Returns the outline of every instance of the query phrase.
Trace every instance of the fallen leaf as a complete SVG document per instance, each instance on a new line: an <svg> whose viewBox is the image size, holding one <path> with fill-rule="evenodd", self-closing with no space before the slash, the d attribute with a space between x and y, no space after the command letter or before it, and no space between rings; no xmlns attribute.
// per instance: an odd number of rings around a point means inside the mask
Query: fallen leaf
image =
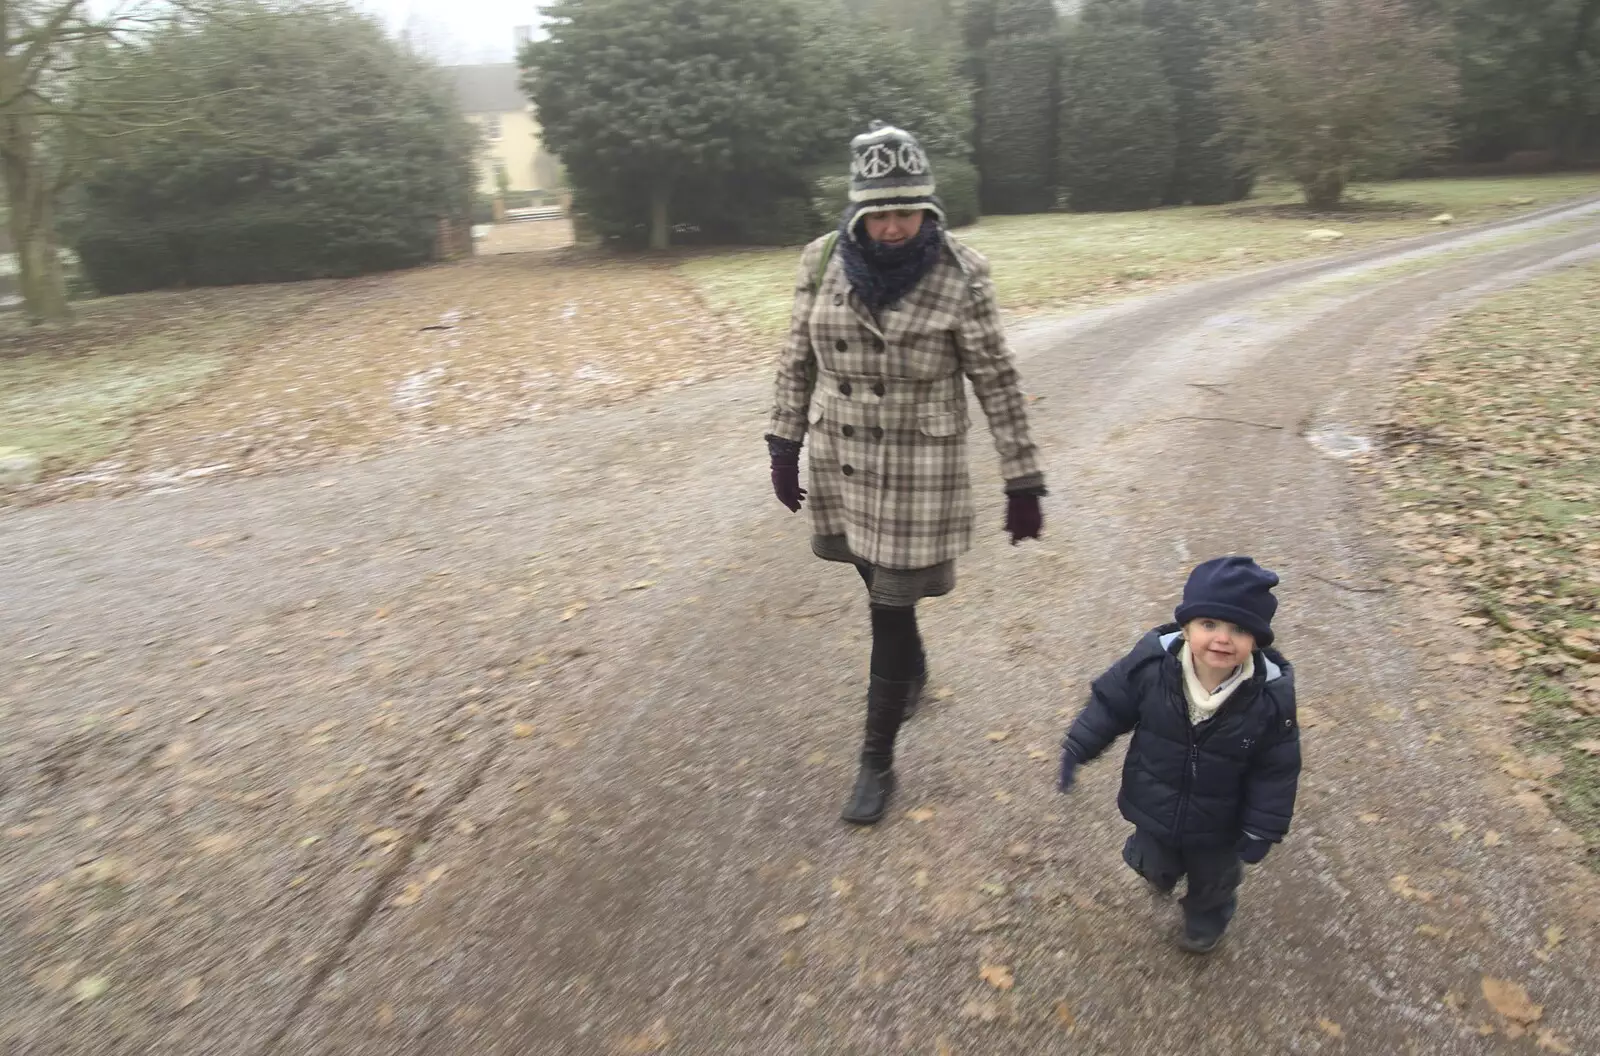
<svg viewBox="0 0 1600 1056"><path fill-rule="evenodd" d="M243 841L236 833L220 833L200 840L196 845L197 849L203 853L213 855L220 855L230 853L242 845Z"/></svg>
<svg viewBox="0 0 1600 1056"><path fill-rule="evenodd" d="M1442 1003L1453 1011L1459 1012L1464 1006L1465 1000L1464 996L1457 992L1453 991L1449 991L1442 997Z"/></svg>
<svg viewBox="0 0 1600 1056"><path fill-rule="evenodd" d="M1390 882L1389 890L1406 900L1427 903L1432 901L1434 897L1432 893L1415 888L1410 884L1408 875L1403 874L1395 876Z"/></svg>
<svg viewBox="0 0 1600 1056"><path fill-rule="evenodd" d="M1483 836L1482 841L1485 846L1492 847L1498 846L1503 842L1501 834L1495 830L1487 830Z"/></svg>
<svg viewBox="0 0 1600 1056"><path fill-rule="evenodd" d="M513 736L520 739L525 739L533 736L537 728L533 724L522 722L513 725Z"/></svg>
<svg viewBox="0 0 1600 1056"><path fill-rule="evenodd" d="M945 1037L941 1036L936 1039L935 1046L935 1056L956 1056L956 1052Z"/></svg>
<svg viewBox="0 0 1600 1056"><path fill-rule="evenodd" d="M960 1014L965 1019L974 1019L986 1023L993 1023L999 1016L999 1008L994 1002L973 1000L967 1002L963 1007Z"/></svg>
<svg viewBox="0 0 1600 1056"><path fill-rule="evenodd" d="M1575 742L1574 747L1580 751L1590 755L1600 755L1600 739L1593 739Z"/></svg>
<svg viewBox="0 0 1600 1056"><path fill-rule="evenodd" d="M412 882L407 884L403 891L390 901L393 906L404 908L417 904L423 896L425 885L420 882Z"/></svg>
<svg viewBox="0 0 1600 1056"><path fill-rule="evenodd" d="M1058 1025L1069 1032L1075 1029L1076 1023L1076 1018L1069 1004L1064 1000L1058 1000L1053 1008Z"/></svg>
<svg viewBox="0 0 1600 1056"><path fill-rule="evenodd" d="M192 977L186 981L180 989L177 1006L179 1010L185 1009L197 1002L201 996L203 989L203 980L199 977Z"/></svg>
<svg viewBox="0 0 1600 1056"><path fill-rule="evenodd" d="M1338 1039L1343 1037L1343 1028L1337 1023L1325 1018L1320 1018L1317 1023L1318 1029L1331 1038Z"/></svg>
<svg viewBox="0 0 1600 1056"><path fill-rule="evenodd" d="M1014 985L1014 978L1010 968L1002 965L986 965L980 967L980 978L996 990L1009 991Z"/></svg>
<svg viewBox="0 0 1600 1056"><path fill-rule="evenodd" d="M649 589L656 585L656 581L650 580L641 580L625 588L626 591L641 591Z"/></svg>
<svg viewBox="0 0 1600 1056"><path fill-rule="evenodd" d="M571 620L580 613L586 610L588 607L587 603L578 603L568 607L563 613L560 618L561 622L567 622Z"/></svg>
<svg viewBox="0 0 1600 1056"><path fill-rule="evenodd" d="M1042 761L1049 758L1049 753L1041 749L1036 749L1028 751L1028 756L1030 760L1038 761Z"/></svg>
<svg viewBox="0 0 1600 1056"><path fill-rule="evenodd" d="M380 1006L375 1014L375 1022L381 1028L385 1028L393 1024L395 1014L392 1005L385 1003Z"/></svg>
<svg viewBox="0 0 1600 1056"><path fill-rule="evenodd" d="M933 808L925 807L919 807L908 811L906 816L914 822L920 824L928 822L937 814Z"/></svg>
<svg viewBox="0 0 1600 1056"><path fill-rule="evenodd" d="M806 759L805 764L812 766L818 766L823 765L827 762L827 757L825 753L821 751L811 753Z"/></svg>
<svg viewBox="0 0 1600 1056"><path fill-rule="evenodd" d="M1453 653L1448 658L1451 662L1460 665L1472 665L1478 662L1478 658L1475 654L1465 653Z"/></svg>
<svg viewBox="0 0 1600 1056"><path fill-rule="evenodd" d="M73 988L75 1000L79 1003L87 1003L96 1000L104 995L110 988L109 981L103 976L90 976L79 981Z"/></svg>
<svg viewBox="0 0 1600 1056"><path fill-rule="evenodd" d="M989 742L996 743L1002 742L1008 739L1010 735L1008 731L992 731L985 736Z"/></svg>
<svg viewBox="0 0 1600 1056"><path fill-rule="evenodd" d="M1490 1036L1497 1033L1497 1029L1493 1024L1485 1022L1479 1025L1476 1032L1479 1036L1484 1037Z"/></svg>
<svg viewBox="0 0 1600 1056"><path fill-rule="evenodd" d="M1368 812L1358 816L1358 820L1363 824L1371 825L1379 823L1383 820L1380 814Z"/></svg>
<svg viewBox="0 0 1600 1056"><path fill-rule="evenodd" d="M627 1056L643 1056L664 1050L671 1042L672 1036L663 1019L659 1019L647 1030L640 1034L623 1038L618 1045L619 1050Z"/></svg>
<svg viewBox="0 0 1600 1056"><path fill-rule="evenodd" d="M835 877L831 883L831 887L834 897L839 898L847 898L854 892L854 885L850 881Z"/></svg>
<svg viewBox="0 0 1600 1056"><path fill-rule="evenodd" d="M59 993L67 989L72 983L79 961L71 961L57 966L51 969L43 969L33 975L32 980L39 987L51 993Z"/></svg>
<svg viewBox="0 0 1600 1056"><path fill-rule="evenodd" d="M931 884L931 879L928 871L924 869L916 872L913 877L912 882L915 887L919 889L925 889Z"/></svg>
<svg viewBox="0 0 1600 1056"><path fill-rule="evenodd" d="M404 838L405 833L400 830L389 828L381 828L371 833L367 838L367 843L387 848Z"/></svg>
<svg viewBox="0 0 1600 1056"><path fill-rule="evenodd" d="M801 1008L809 1010L815 1009L820 1004L820 1000L816 995L808 993L804 993L797 996L796 1002Z"/></svg>
<svg viewBox="0 0 1600 1056"><path fill-rule="evenodd" d="M1442 824L1439 827L1454 841L1459 840L1468 830L1467 825L1459 821L1453 820Z"/></svg>
<svg viewBox="0 0 1600 1056"><path fill-rule="evenodd" d="M1527 992L1521 985L1511 981L1484 976L1481 983L1483 995L1496 1012L1511 1022L1524 1026L1534 1023L1542 1017L1543 1007L1533 1004Z"/></svg>
<svg viewBox="0 0 1600 1056"><path fill-rule="evenodd" d="M1538 1032L1537 1039L1537 1048L1559 1054L1559 1056L1573 1056L1574 1050L1562 1039L1549 1029L1545 1029Z"/></svg>
<svg viewBox="0 0 1600 1056"><path fill-rule="evenodd" d="M187 724L192 724L206 717L212 712L213 708L207 707L199 710L187 717L184 721Z"/></svg>
<svg viewBox="0 0 1600 1056"><path fill-rule="evenodd" d="M1430 924L1421 924L1415 929L1416 934L1427 937L1443 939L1448 939L1453 933Z"/></svg>
<svg viewBox="0 0 1600 1056"><path fill-rule="evenodd" d="M988 882L980 885L980 892L990 897L1004 897L1007 893L1007 887L1001 883Z"/></svg>
<svg viewBox="0 0 1600 1056"><path fill-rule="evenodd" d="M931 696L934 701L941 702L947 701L953 697L953 690L947 686L940 686L932 692Z"/></svg>
<svg viewBox="0 0 1600 1056"><path fill-rule="evenodd" d="M1551 925L1545 929L1545 936L1547 948L1553 950L1563 943L1566 937L1563 928L1558 925Z"/></svg>
<svg viewBox="0 0 1600 1056"><path fill-rule="evenodd" d="M780 930L786 934L793 934L805 928L809 922L808 916L804 914L797 914L783 918L779 923Z"/></svg>
<svg viewBox="0 0 1600 1056"><path fill-rule="evenodd" d="M1010 804L1013 800L1012 794L1007 791L1001 790L993 792L993 799L997 802L1003 805Z"/></svg>

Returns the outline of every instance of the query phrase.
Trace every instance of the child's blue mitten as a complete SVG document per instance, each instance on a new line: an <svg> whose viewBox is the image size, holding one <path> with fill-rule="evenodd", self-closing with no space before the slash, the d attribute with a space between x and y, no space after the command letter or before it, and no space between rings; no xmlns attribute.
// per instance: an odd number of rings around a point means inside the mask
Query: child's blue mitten
<svg viewBox="0 0 1600 1056"><path fill-rule="evenodd" d="M1272 846L1271 842L1247 834L1243 836L1235 847L1242 862L1249 864L1258 864L1266 857Z"/></svg>
<svg viewBox="0 0 1600 1056"><path fill-rule="evenodd" d="M1057 786L1059 792L1065 793L1069 791L1074 784L1076 770L1082 762L1070 744L1063 744Z"/></svg>

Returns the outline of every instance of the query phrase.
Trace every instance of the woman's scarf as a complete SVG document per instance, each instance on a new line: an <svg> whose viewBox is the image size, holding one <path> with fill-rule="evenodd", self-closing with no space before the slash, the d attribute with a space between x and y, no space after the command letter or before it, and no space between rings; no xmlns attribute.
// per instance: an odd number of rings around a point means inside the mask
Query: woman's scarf
<svg viewBox="0 0 1600 1056"><path fill-rule="evenodd" d="M931 211L925 212L922 226L915 236L897 245L876 242L867 237L864 228L859 231L859 239L851 233L859 215L854 208L845 211L838 244L842 265L852 289L874 315L908 295L938 261L943 243L939 221Z"/></svg>

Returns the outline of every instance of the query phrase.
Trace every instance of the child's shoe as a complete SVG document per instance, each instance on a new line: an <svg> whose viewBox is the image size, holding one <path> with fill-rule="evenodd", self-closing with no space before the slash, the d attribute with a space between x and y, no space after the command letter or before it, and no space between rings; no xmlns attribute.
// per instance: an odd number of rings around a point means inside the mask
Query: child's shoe
<svg viewBox="0 0 1600 1056"><path fill-rule="evenodd" d="M1192 932L1186 928L1177 941L1179 948L1187 952L1199 955L1207 955L1213 952L1223 943L1226 933L1220 932L1213 935L1205 935Z"/></svg>

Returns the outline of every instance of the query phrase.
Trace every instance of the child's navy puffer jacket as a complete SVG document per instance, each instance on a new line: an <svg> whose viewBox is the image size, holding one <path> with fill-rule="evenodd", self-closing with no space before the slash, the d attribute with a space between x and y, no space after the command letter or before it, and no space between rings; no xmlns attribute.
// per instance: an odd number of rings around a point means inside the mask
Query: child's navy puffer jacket
<svg viewBox="0 0 1600 1056"><path fill-rule="evenodd" d="M1235 844L1243 833L1279 843L1289 831L1301 765L1293 671L1287 660L1274 650L1256 650L1254 678L1234 692L1210 720L1191 726L1178 653L1182 645L1178 624L1154 629L1128 654L1093 682L1089 702L1073 723L1063 744L1086 763L1100 755L1118 736L1134 730L1124 767L1119 803L1124 818L1167 844L1197 847L1217 847Z"/></svg>

